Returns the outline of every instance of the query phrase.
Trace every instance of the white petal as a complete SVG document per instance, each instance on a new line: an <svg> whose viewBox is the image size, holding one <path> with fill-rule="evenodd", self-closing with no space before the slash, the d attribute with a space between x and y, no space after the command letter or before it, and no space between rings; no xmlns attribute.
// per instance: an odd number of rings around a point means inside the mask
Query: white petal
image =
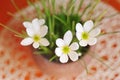
<svg viewBox="0 0 120 80"><path fill-rule="evenodd" d="M90 36L95 37L99 35L101 31L101 29L100 28L96 28L94 29L90 32Z"/></svg>
<svg viewBox="0 0 120 80"><path fill-rule="evenodd" d="M50 44L48 40L45 38L41 38L40 40L40 44L44 46L48 46Z"/></svg>
<svg viewBox="0 0 120 80"><path fill-rule="evenodd" d="M28 22L23 22L23 24L25 28L29 28L32 27L32 23Z"/></svg>
<svg viewBox="0 0 120 80"><path fill-rule="evenodd" d="M34 32L32 28L27 28L26 31L29 37L30 35L30 37L34 36L35 33Z"/></svg>
<svg viewBox="0 0 120 80"><path fill-rule="evenodd" d="M60 61L61 63L65 63L68 62L68 56L66 54L62 54L60 57Z"/></svg>
<svg viewBox="0 0 120 80"><path fill-rule="evenodd" d="M38 42L34 42L33 45L34 48L38 48L40 44Z"/></svg>
<svg viewBox="0 0 120 80"><path fill-rule="evenodd" d="M62 52L61 48L57 48L55 49L55 53L57 56L61 56Z"/></svg>
<svg viewBox="0 0 120 80"><path fill-rule="evenodd" d="M79 51L78 56L82 56L82 52L81 54Z"/></svg>
<svg viewBox="0 0 120 80"><path fill-rule="evenodd" d="M40 19L39 22L40 26L45 24L45 20L44 19Z"/></svg>
<svg viewBox="0 0 120 80"><path fill-rule="evenodd" d="M27 46L33 43L33 39L31 38L26 38L22 40L20 44L24 46Z"/></svg>
<svg viewBox="0 0 120 80"><path fill-rule="evenodd" d="M79 32L83 32L83 28L81 24L79 23L77 23L76 26L76 31Z"/></svg>
<svg viewBox="0 0 120 80"><path fill-rule="evenodd" d="M79 47L78 43L76 42L72 43L70 46L71 50L77 50Z"/></svg>
<svg viewBox="0 0 120 80"><path fill-rule="evenodd" d="M63 38L63 39L65 42L65 44L69 45L72 40L73 36L72 37L72 32L70 30L66 32Z"/></svg>
<svg viewBox="0 0 120 80"><path fill-rule="evenodd" d="M94 25L92 20L88 20L90 21L85 22L84 26L84 30L88 32L92 29Z"/></svg>
<svg viewBox="0 0 120 80"><path fill-rule="evenodd" d="M60 47L66 44L64 42L63 40L59 38L59 39L56 40L56 45Z"/></svg>
<svg viewBox="0 0 120 80"><path fill-rule="evenodd" d="M81 35L83 34L81 32L77 32L76 35L77 39L80 41L82 39Z"/></svg>
<svg viewBox="0 0 120 80"><path fill-rule="evenodd" d="M80 56L75 52L74 51L68 54L71 60L73 61L77 61L78 60L78 56Z"/></svg>
<svg viewBox="0 0 120 80"><path fill-rule="evenodd" d="M48 27L46 26L41 26L40 30L40 34L42 38L43 37L47 34L48 30Z"/></svg>
<svg viewBox="0 0 120 80"><path fill-rule="evenodd" d="M82 40L79 42L80 46L84 46L83 47L87 46L87 41L83 40Z"/></svg>
<svg viewBox="0 0 120 80"><path fill-rule="evenodd" d="M88 41L89 46L90 45L93 45L97 43L97 39L95 38L90 38Z"/></svg>
<svg viewBox="0 0 120 80"><path fill-rule="evenodd" d="M36 17L34 20L33 18L32 25L33 23L33 28L35 32L39 32L40 28L40 24L38 19Z"/></svg>

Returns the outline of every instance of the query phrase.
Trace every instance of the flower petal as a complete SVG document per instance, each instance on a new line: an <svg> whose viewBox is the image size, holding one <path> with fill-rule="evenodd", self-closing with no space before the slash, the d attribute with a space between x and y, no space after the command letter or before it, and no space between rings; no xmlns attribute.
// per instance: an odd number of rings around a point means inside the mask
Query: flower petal
<svg viewBox="0 0 120 80"><path fill-rule="evenodd" d="M83 32L83 28L81 24L79 23L77 23L76 26L76 31L79 32Z"/></svg>
<svg viewBox="0 0 120 80"><path fill-rule="evenodd" d="M33 28L36 33L39 32L40 28L40 24L38 19L36 18L32 20Z"/></svg>
<svg viewBox="0 0 120 80"><path fill-rule="evenodd" d="M97 39L95 38L90 38L88 41L89 46L90 45L93 45L97 43Z"/></svg>
<svg viewBox="0 0 120 80"><path fill-rule="evenodd" d="M80 45L84 47L87 46L87 41L83 40L82 39L79 43Z"/></svg>
<svg viewBox="0 0 120 80"><path fill-rule="evenodd" d="M78 56L79 56L76 52L72 51L72 52L68 54L71 60L73 61L77 61L78 60Z"/></svg>
<svg viewBox="0 0 120 80"><path fill-rule="evenodd" d="M77 50L79 47L78 43L76 42L72 43L70 46L71 50Z"/></svg>
<svg viewBox="0 0 120 80"><path fill-rule="evenodd" d="M90 32L90 36L93 37L95 37L99 35L101 31L101 29L100 28L96 28L94 29Z"/></svg>
<svg viewBox="0 0 120 80"><path fill-rule="evenodd" d="M68 57L67 54L63 54L59 57L61 58L59 59L61 63L66 63L68 61Z"/></svg>
<svg viewBox="0 0 120 80"><path fill-rule="evenodd" d="M79 51L78 56L82 56L82 52L81 54Z"/></svg>
<svg viewBox="0 0 120 80"><path fill-rule="evenodd" d="M62 52L61 48L57 48L55 49L55 53L57 56L61 56Z"/></svg>
<svg viewBox="0 0 120 80"><path fill-rule="evenodd" d="M35 33L34 32L32 28L27 28L26 31L29 37L30 35L30 37L34 36Z"/></svg>
<svg viewBox="0 0 120 80"><path fill-rule="evenodd" d="M23 39L20 44L24 46L27 46L33 43L33 39L28 37L28 38Z"/></svg>
<svg viewBox="0 0 120 80"><path fill-rule="evenodd" d="M63 40L59 38L56 40L56 45L59 47L63 46L64 45L65 45Z"/></svg>
<svg viewBox="0 0 120 80"><path fill-rule="evenodd" d="M76 36L79 41L83 38L80 36L83 34L80 32L76 32Z"/></svg>
<svg viewBox="0 0 120 80"><path fill-rule="evenodd" d="M28 22L23 22L23 24L25 28L29 28L32 27L32 23Z"/></svg>
<svg viewBox="0 0 120 80"><path fill-rule="evenodd" d="M85 22L84 26L84 30L88 32L92 29L94 25L92 20L88 20L90 21Z"/></svg>
<svg viewBox="0 0 120 80"><path fill-rule="evenodd" d="M39 22L40 26L44 25L45 24L45 20L44 19L40 19Z"/></svg>
<svg viewBox="0 0 120 80"><path fill-rule="evenodd" d="M48 40L45 38L41 38L40 40L40 44L44 46L48 46L50 44Z"/></svg>
<svg viewBox="0 0 120 80"><path fill-rule="evenodd" d="M65 34L63 38L63 39L65 42L65 44L69 45L72 40L73 36L72 37L72 33L69 29Z"/></svg>
<svg viewBox="0 0 120 80"><path fill-rule="evenodd" d="M37 42L35 42L34 41L33 46L35 49L39 47L40 44Z"/></svg>
<svg viewBox="0 0 120 80"><path fill-rule="evenodd" d="M41 37L43 37L47 34L48 30L48 27L46 26L41 26L40 31L39 30Z"/></svg>

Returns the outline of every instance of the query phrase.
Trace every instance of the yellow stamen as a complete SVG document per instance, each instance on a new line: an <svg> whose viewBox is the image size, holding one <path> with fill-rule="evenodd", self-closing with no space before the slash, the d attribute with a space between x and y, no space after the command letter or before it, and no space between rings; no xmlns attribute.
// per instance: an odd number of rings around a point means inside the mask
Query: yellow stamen
<svg viewBox="0 0 120 80"><path fill-rule="evenodd" d="M81 37L82 37L83 40L87 40L89 37L89 33L87 32L83 32Z"/></svg>
<svg viewBox="0 0 120 80"><path fill-rule="evenodd" d="M64 54L68 54L70 51L70 50L69 46L63 46L62 50Z"/></svg>

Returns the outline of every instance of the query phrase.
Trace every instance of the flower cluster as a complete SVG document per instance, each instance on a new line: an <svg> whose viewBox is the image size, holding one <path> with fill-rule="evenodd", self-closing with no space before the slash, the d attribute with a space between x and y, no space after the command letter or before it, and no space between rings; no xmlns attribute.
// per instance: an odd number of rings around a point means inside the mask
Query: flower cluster
<svg viewBox="0 0 120 80"><path fill-rule="evenodd" d="M74 32L69 31L71 30L66 31L63 37L63 39L61 38L57 38L55 44L56 42L57 47L55 49L55 54L59 57L60 57L59 59L61 63L65 63L68 62L69 58L73 61L77 61L79 59L79 55L78 51L79 47L80 46L84 47L88 45L92 45L96 44L97 40L96 36L97 37L100 33L102 31L98 28L95 28L92 20L89 20L85 22L83 26L82 25L81 23L77 23L76 26L76 37L74 37L78 39L78 42L72 42L73 38L73 34L72 33ZM45 26L45 20L43 19L38 19L36 18L31 21L33 22L24 22L23 24L26 29L26 32L28 36L24 38L21 42L21 45L26 46L30 45L32 44L34 48L41 48L41 46L46 46L46 47L52 44L50 44L50 42L44 37L46 36L48 32L48 28L46 24Z"/></svg>
<svg viewBox="0 0 120 80"><path fill-rule="evenodd" d="M84 5L84 0L68 0L66 6L63 6L63 4L56 3L56 0L40 0L36 3L39 3L40 5L39 7L38 4L35 4L29 0L28 0L28 4L32 5L36 11L38 13L36 14L35 14L37 18L35 18L31 21L33 22L28 21L24 21L23 23L25 30L25 34L23 33L19 33L19 32L4 25L0 23L0 25L4 27L14 33L19 37L23 38L23 39L20 44L23 46L25 46L32 45L36 50L39 54L47 54L47 58L51 61L53 60L58 61L58 60L62 63L66 63L71 60L73 62L78 60L79 59L86 53L90 46L95 45L97 42L97 37L99 37L99 35L103 35L113 33L119 33L120 31L116 31L112 32L102 33L101 29L98 26L102 19L106 17L104 15L106 11L101 13L99 13L97 17L94 17L95 11L95 9L100 0L94 0L90 1L87 5ZM23 14L23 18L29 20L27 16ZM76 5L76 1L78 1L77 3Z"/></svg>
<svg viewBox="0 0 120 80"><path fill-rule="evenodd" d="M100 33L102 31L98 28L93 29L94 25L93 26L93 21L89 20L90 21L85 22L84 26L83 26L79 23L76 24L76 32L77 30L76 35L79 41L79 44L82 46L87 46L87 44L92 45L96 44L97 40L96 36L97 37Z"/></svg>
<svg viewBox="0 0 120 80"><path fill-rule="evenodd" d="M33 43L33 47L36 48L37 48L41 45L42 46L48 46L49 45L49 41L45 38L43 37L47 34L48 30L48 28L45 24L44 26L45 20L43 19L38 20L40 19L35 19L31 22L33 23L28 22L24 22L23 24L26 29L26 31L28 35L28 37L27 37L21 41L21 45L25 46L29 45Z"/></svg>

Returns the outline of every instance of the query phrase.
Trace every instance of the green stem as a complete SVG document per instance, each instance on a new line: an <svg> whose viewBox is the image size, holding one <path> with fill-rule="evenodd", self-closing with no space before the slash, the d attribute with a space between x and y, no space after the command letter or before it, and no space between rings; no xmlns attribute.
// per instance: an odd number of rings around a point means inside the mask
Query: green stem
<svg viewBox="0 0 120 80"><path fill-rule="evenodd" d="M77 11L78 13L81 8L84 1L85 0L81 0Z"/></svg>
<svg viewBox="0 0 120 80"><path fill-rule="evenodd" d="M95 21L94 26L94 28L96 28L98 23L103 17L106 13L107 11L108 10L104 10L98 17Z"/></svg>
<svg viewBox="0 0 120 80"><path fill-rule="evenodd" d="M52 31L54 36L55 34L55 30L54 32L55 28L55 19L53 15L52 18L52 24L53 30Z"/></svg>
<svg viewBox="0 0 120 80"><path fill-rule="evenodd" d="M72 32L74 36L75 33L75 21L72 21Z"/></svg>
<svg viewBox="0 0 120 80"><path fill-rule="evenodd" d="M120 33L120 31L113 31L113 32L101 33L98 37L105 35L113 34Z"/></svg>
<svg viewBox="0 0 120 80"><path fill-rule="evenodd" d="M110 18L120 14L120 12L117 12L108 16L104 17L106 20L106 18Z"/></svg>
<svg viewBox="0 0 120 80"><path fill-rule="evenodd" d="M40 0L38 1L42 1L42 5L45 11L45 15L48 17L50 14L49 15L49 10L46 4L46 0Z"/></svg>
<svg viewBox="0 0 120 80"><path fill-rule="evenodd" d="M53 8L52 12L55 13L55 4L56 0L51 0L52 2L52 10Z"/></svg>
<svg viewBox="0 0 120 80"><path fill-rule="evenodd" d="M53 54L53 53L48 47L40 46L39 50L40 49L41 49L45 52L43 53L49 54Z"/></svg>
<svg viewBox="0 0 120 80"><path fill-rule="evenodd" d="M16 36L23 38L25 38L25 36L17 31L1 23L0 22L0 26L1 26L10 31L16 34Z"/></svg>
<svg viewBox="0 0 120 80"><path fill-rule="evenodd" d="M70 24L70 18L68 14L67 17L67 24Z"/></svg>
<svg viewBox="0 0 120 80"><path fill-rule="evenodd" d="M27 20L26 16L22 13L22 10L21 12L18 6L17 6L14 0L10 0L13 6L14 6L18 13L19 11L24 20Z"/></svg>
<svg viewBox="0 0 120 80"><path fill-rule="evenodd" d="M87 20L89 20L93 14L94 11L97 5L99 4L100 0L94 0L90 2L93 2L87 14Z"/></svg>
<svg viewBox="0 0 120 80"><path fill-rule="evenodd" d="M89 73L88 70L87 65L84 59L81 59L83 64L82 66L85 67L86 73L87 71L87 75Z"/></svg>
<svg viewBox="0 0 120 80"><path fill-rule="evenodd" d="M93 3L89 3L85 8L81 14L80 15L80 19L81 19L83 15L84 15L91 5Z"/></svg>
<svg viewBox="0 0 120 80"><path fill-rule="evenodd" d="M52 42L52 34L51 36L52 32L52 25L51 16L48 17L48 20L49 24L48 22L49 28L49 34L50 42Z"/></svg>
<svg viewBox="0 0 120 80"><path fill-rule="evenodd" d="M37 13L37 16L39 19L42 14L40 8L40 6L39 5L34 3L29 0L27 0L28 5L33 6Z"/></svg>
<svg viewBox="0 0 120 80"><path fill-rule="evenodd" d="M93 58L97 60L103 64L110 69L113 70L109 65L105 63L102 59L98 58L97 53L96 55L93 51L94 54L87 54L89 55Z"/></svg>
<svg viewBox="0 0 120 80"><path fill-rule="evenodd" d="M52 57L52 59L51 57L49 61L51 62L56 58L58 57L56 55Z"/></svg>
<svg viewBox="0 0 120 80"><path fill-rule="evenodd" d="M74 12L74 10L75 0L71 0L70 4L68 8L68 12L69 14L73 14Z"/></svg>

